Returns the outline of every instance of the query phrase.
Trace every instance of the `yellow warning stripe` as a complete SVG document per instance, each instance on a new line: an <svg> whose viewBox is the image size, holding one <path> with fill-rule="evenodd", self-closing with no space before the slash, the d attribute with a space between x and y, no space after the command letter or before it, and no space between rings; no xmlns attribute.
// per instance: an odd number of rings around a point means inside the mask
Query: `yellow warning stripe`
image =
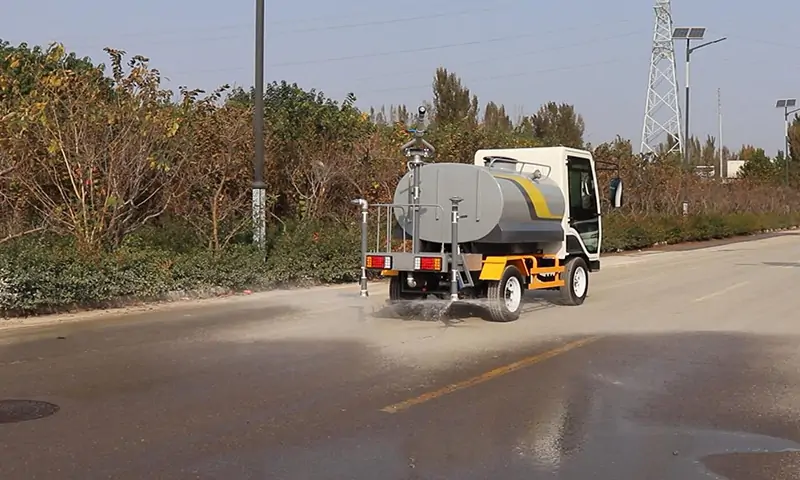
<svg viewBox="0 0 800 480"><path fill-rule="evenodd" d="M537 216L544 219L560 219L561 215L554 215L550 210L546 200L542 193L533 182L523 177L494 173L493 175L497 178L502 178L517 183L528 196L534 207Z"/></svg>
<svg viewBox="0 0 800 480"><path fill-rule="evenodd" d="M542 362L595 342L603 337L595 336L577 340L545 352L499 367L477 376L460 382L448 385L438 390L432 391L404 401L381 408L382 412L394 414L407 410L414 406L434 400L454 392L480 384L496 378Z"/></svg>

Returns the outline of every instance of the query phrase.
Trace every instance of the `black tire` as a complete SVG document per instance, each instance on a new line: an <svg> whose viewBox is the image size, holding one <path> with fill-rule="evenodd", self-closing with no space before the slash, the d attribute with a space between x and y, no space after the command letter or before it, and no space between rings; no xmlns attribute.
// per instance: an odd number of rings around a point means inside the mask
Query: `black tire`
<svg viewBox="0 0 800 480"><path fill-rule="evenodd" d="M588 293L589 285L589 271L587 263L583 257L574 257L567 262L562 278L565 280L565 285L559 288L560 294L560 300L562 304L570 306L578 306L583 304Z"/></svg>
<svg viewBox="0 0 800 480"><path fill-rule="evenodd" d="M500 280L489 282L487 295L489 311L492 321L505 323L515 321L520 317L523 301L523 296L525 289L525 283L522 275L518 268L512 265L507 265ZM519 288L519 298L515 305L509 306L506 301L506 293L507 287L511 284Z"/></svg>
<svg viewBox="0 0 800 480"><path fill-rule="evenodd" d="M393 311L402 317L407 317L413 314L413 309L410 301L413 297L413 296L402 293L402 280L400 275L390 277L389 288L389 301Z"/></svg>

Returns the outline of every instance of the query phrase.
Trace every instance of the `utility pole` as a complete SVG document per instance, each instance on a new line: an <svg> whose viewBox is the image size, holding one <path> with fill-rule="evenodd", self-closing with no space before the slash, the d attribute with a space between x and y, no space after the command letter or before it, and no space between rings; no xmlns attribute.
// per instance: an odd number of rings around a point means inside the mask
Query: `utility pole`
<svg viewBox="0 0 800 480"><path fill-rule="evenodd" d="M263 249L265 245L266 229L265 219L266 197L264 178L264 159L265 155L264 138L264 65L265 21L265 0L256 0L255 45L255 74L253 124L255 147L253 162L254 176L252 186L252 209L253 231L253 242Z"/></svg>
<svg viewBox="0 0 800 480"><path fill-rule="evenodd" d="M790 115L799 112L800 108L789 111L789 109L797 105L797 99L793 98L779 99L776 104L776 108L781 108L784 112L784 139L785 145L784 158L785 164L784 168L785 172L785 182L788 187L790 181L789 168L791 144L790 139Z"/></svg>
<svg viewBox="0 0 800 480"><path fill-rule="evenodd" d="M718 145L719 155L719 176L721 182L723 178L723 138L722 107L721 88L718 88L718 111L719 133Z"/></svg>
<svg viewBox="0 0 800 480"><path fill-rule="evenodd" d="M690 117L689 113L690 103L690 72L691 54L698 49L724 41L728 38L724 37L693 47L691 45L691 40L702 40L706 32L706 27L678 27L673 30L672 38L676 40L686 40L685 73L686 73L685 96L685 124L683 161L685 170L687 173L691 171L691 165L690 158L691 154L690 143L690 125L689 121ZM687 217L689 204L688 195L688 190L684 180L683 194L683 215Z"/></svg>

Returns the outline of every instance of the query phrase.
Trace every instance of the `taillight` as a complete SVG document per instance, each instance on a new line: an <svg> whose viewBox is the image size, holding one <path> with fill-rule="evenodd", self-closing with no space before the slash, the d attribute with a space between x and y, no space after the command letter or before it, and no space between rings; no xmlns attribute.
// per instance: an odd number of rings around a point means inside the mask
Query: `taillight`
<svg viewBox="0 0 800 480"><path fill-rule="evenodd" d="M441 271L442 261L441 257L415 257L415 270L434 271Z"/></svg>
<svg viewBox="0 0 800 480"><path fill-rule="evenodd" d="M390 270L392 267L392 256L382 256L368 255L366 258L366 268L375 269L379 269Z"/></svg>

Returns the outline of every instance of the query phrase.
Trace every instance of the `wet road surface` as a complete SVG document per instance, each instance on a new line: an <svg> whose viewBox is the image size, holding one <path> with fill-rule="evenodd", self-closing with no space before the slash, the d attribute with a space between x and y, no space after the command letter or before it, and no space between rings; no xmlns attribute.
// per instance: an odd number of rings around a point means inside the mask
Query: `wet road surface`
<svg viewBox="0 0 800 480"><path fill-rule="evenodd" d="M0 478L5 479L453 479L800 479L800 295L795 291L800 277L800 236L787 234L768 239L697 250L635 254L609 258L602 271L591 278L590 297L582 307L554 307L545 296L530 296L524 317L511 324L492 324L479 317L478 307L460 307L445 315L401 321L383 307L385 285L374 284L369 301L357 298L357 287L325 288L62 317L0 330ZM15 400L40 400L58 405L58 411L44 418L4 423Z"/></svg>

